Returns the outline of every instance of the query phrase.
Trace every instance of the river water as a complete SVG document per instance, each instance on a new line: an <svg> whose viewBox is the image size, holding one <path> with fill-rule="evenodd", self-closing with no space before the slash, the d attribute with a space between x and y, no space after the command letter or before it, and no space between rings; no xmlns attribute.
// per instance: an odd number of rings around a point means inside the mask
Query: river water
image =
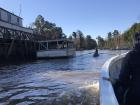
<svg viewBox="0 0 140 105"><path fill-rule="evenodd" d="M100 51L100 56L96 58L94 58L92 53L90 53L94 51L80 51L76 52L76 57L65 59L58 59L38 60L33 62L21 64L14 64L0 67L0 105L99 105L99 84L98 80L100 75L100 71L102 66L105 62L105 61L111 57L121 53L125 51L109 51L105 50L107 51Z"/></svg>

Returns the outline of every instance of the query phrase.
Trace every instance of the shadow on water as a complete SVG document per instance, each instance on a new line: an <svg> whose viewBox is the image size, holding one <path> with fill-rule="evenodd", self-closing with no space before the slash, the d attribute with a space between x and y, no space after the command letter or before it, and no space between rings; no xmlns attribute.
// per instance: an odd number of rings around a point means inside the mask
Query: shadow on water
<svg viewBox="0 0 140 105"><path fill-rule="evenodd" d="M107 59L115 55L116 53L117 52L107 51L102 51L102 53L99 57L95 58L93 58L93 54L89 52L94 52L92 51L80 51L76 53L76 57L68 59L55 59L39 60L32 62L23 63L6 65L0 67L0 104L13 105L17 104L18 105L27 105L31 104L44 105L77 105L98 105L99 103L99 84L98 80L100 75L100 69L101 67ZM81 55L84 54L83 56L78 56ZM86 53L90 53L91 54L86 54Z"/></svg>

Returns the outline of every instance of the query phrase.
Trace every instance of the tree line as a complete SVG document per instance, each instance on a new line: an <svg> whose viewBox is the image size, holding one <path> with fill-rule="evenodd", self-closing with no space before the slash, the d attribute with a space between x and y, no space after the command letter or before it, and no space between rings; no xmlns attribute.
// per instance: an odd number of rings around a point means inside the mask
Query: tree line
<svg viewBox="0 0 140 105"><path fill-rule="evenodd" d="M117 30L115 30L112 32L108 32L107 36L105 37L107 38L103 38L100 36L97 37L98 43L98 47L101 49L129 49L133 48L134 44L133 42L135 41L133 40L134 38L135 33L140 30L140 23L134 23L130 28L122 33Z"/></svg>
<svg viewBox="0 0 140 105"><path fill-rule="evenodd" d="M73 40L75 45L76 45L76 49L79 50L86 50L84 49L88 50L95 49L97 46L96 40L91 37L91 35L84 35L82 31L78 30L77 31L72 33L69 37L69 39Z"/></svg>
<svg viewBox="0 0 140 105"><path fill-rule="evenodd" d="M114 31L110 32L108 32L106 37L104 38L100 36L99 36L96 38L98 42L95 42L97 41L90 36L92 35L84 35L82 31L78 30L76 32L72 32L72 34L68 37L69 39L74 41L75 45L77 50L92 49L96 48L98 45L98 48L103 49L129 49L133 47L133 38L135 33L140 30L140 23L134 23L130 28L122 33L120 31L115 29ZM46 40L63 39L67 38L67 35L64 34L62 28L57 26L56 24L49 21L45 19L42 15L38 15L35 20L31 26L31 27L34 31L34 33L45 36Z"/></svg>
<svg viewBox="0 0 140 105"><path fill-rule="evenodd" d="M45 20L45 19L42 15L38 15L35 20L31 26L33 29L35 34L37 34L45 36L46 40L64 39L66 39L67 37L68 36L64 34L62 28L55 25L57 24L47 21L49 20ZM98 46L97 45L96 40L91 37L91 35L84 35L82 31L78 30L75 32L71 32L73 33L67 38L69 39L74 41L75 46L77 50L82 50L89 49L87 50L94 49Z"/></svg>

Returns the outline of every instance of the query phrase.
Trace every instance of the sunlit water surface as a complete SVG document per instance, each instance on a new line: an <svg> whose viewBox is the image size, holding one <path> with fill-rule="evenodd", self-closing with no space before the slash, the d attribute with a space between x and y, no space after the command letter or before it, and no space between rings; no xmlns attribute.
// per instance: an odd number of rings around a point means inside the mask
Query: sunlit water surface
<svg viewBox="0 0 140 105"><path fill-rule="evenodd" d="M0 67L0 105L54 105L99 105L99 84L98 80L100 75L100 71L102 66L105 62L105 61L111 57L124 52L125 51L100 51L100 56L96 58L94 58L92 53L90 53L94 51L80 51L76 53L76 57L67 59L57 59L39 60L32 62L28 63L4 66Z"/></svg>

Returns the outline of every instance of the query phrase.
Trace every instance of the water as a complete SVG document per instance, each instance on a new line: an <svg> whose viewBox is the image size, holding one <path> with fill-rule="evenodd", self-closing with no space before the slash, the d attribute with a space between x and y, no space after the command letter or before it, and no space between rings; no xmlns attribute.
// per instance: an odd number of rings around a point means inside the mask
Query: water
<svg viewBox="0 0 140 105"><path fill-rule="evenodd" d="M7 66L0 67L0 105L54 105L99 105L99 84L98 80L100 75L100 70L105 61L111 57L119 53L118 52L119 51L101 51L100 57L94 58L93 59L93 55L89 52L94 52L92 51L80 51L76 53L76 57L68 59L58 59L40 60L24 64L9 65Z"/></svg>

